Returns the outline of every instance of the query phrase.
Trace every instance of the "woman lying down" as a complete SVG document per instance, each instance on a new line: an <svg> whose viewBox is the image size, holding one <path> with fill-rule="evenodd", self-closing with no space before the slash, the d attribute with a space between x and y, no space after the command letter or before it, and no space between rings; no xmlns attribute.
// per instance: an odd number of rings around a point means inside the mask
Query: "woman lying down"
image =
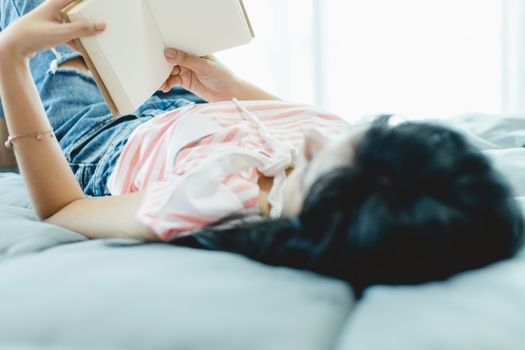
<svg viewBox="0 0 525 350"><path fill-rule="evenodd" d="M338 117L311 106L285 102L240 79L216 61L198 58L176 50L166 50L166 58L175 67L160 91L135 114L113 119L92 79L85 71L79 54L64 43L81 36L92 36L104 30L104 23L61 23L59 11L72 0L4 1L0 10L0 90L10 136L5 146L13 147L39 220L78 232L91 239L116 237L165 242L194 247L235 252L265 263L314 271L348 281L359 291L373 284L410 284L443 279L462 271L478 268L513 256L523 243L523 219L508 187L484 156L456 132L431 124L400 122L385 116L368 125L352 126ZM196 96L184 92L181 85L210 103L194 103Z"/></svg>

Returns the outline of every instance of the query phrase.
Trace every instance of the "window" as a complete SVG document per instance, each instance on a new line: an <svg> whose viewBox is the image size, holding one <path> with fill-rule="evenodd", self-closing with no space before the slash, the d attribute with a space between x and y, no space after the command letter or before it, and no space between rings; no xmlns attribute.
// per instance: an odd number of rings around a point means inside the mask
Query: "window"
<svg viewBox="0 0 525 350"><path fill-rule="evenodd" d="M239 75L287 99L316 104L349 119L380 113L397 113L412 116L446 116L471 112L499 113L502 109L502 36L503 0L365 0L244 0L257 36L252 45L231 50L218 55Z"/></svg>

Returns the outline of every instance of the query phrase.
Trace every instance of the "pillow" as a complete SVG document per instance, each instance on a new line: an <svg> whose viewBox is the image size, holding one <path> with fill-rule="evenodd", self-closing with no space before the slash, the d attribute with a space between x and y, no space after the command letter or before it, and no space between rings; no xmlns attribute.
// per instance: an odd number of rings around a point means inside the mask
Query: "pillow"
<svg viewBox="0 0 525 350"><path fill-rule="evenodd" d="M309 273L262 265L233 254L203 251L156 244L135 246L131 243L104 240L58 246L38 254L31 254L0 263L0 349L18 349L25 345L30 349L147 349L228 350L264 349L281 350L330 350L352 308L351 290L345 283Z"/></svg>
<svg viewBox="0 0 525 350"><path fill-rule="evenodd" d="M23 178L19 174L13 173L0 173L0 203L4 205L9 205L11 206L30 209L32 207L25 185Z"/></svg>
<svg viewBox="0 0 525 350"><path fill-rule="evenodd" d="M451 350L492 350L496 349L521 350L525 348L525 258L522 256L478 270L464 273L444 282L437 282L419 286L386 287L381 286L370 289L355 310L346 327L337 349L412 350L430 349Z"/></svg>
<svg viewBox="0 0 525 350"><path fill-rule="evenodd" d="M31 206L30 201L21 176L17 174L0 174L0 221L1 225L0 236L0 261L24 254L40 251L65 243L77 242L87 240L82 235L51 225L43 223L37 220Z"/></svg>
<svg viewBox="0 0 525 350"><path fill-rule="evenodd" d="M438 123L443 123L448 126L456 129L463 133L476 145L482 149L511 148L517 148L525 145L525 116L507 116L483 114L467 114L444 120L437 120Z"/></svg>
<svg viewBox="0 0 525 350"><path fill-rule="evenodd" d="M512 149L489 150L483 152L492 162L493 166L504 176L511 186L516 196L525 196L525 148L510 148Z"/></svg>
<svg viewBox="0 0 525 350"><path fill-rule="evenodd" d="M413 350L429 349L452 350L525 350L525 251L516 257L481 269L460 274L446 281L429 283L417 286L379 286L368 289L344 328L343 334L336 349ZM464 115L443 122L462 132L491 159L496 169L507 179L525 212L525 148L521 148L525 142L525 117L502 117L487 115Z"/></svg>
<svg viewBox="0 0 525 350"><path fill-rule="evenodd" d="M217 350L274 349L324 350L331 348L352 308L353 301L351 289L346 283L305 272L266 266L232 254L188 249L160 244L140 244L127 240L105 240L87 241L81 236L58 227L37 222L31 209L26 209L21 179L17 176L0 177L0 199L9 203L0 205L0 259L4 259L0 265L0 349L213 349ZM42 251L38 254L27 253Z"/></svg>

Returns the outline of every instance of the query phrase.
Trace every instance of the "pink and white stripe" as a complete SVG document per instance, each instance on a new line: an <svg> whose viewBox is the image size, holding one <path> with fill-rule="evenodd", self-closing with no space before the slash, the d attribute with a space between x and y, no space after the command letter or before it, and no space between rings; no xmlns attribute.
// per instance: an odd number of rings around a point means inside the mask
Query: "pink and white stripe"
<svg viewBox="0 0 525 350"><path fill-rule="evenodd" d="M279 101L243 101L242 106L251 116L257 118L255 122L244 117L238 101L228 101L219 103L196 105L175 110L154 118L138 127L131 135L108 182L108 186L113 196L139 191L146 191L144 201L138 214L138 218L147 225L163 239L168 240L179 234L186 234L210 224L234 212L225 212L225 209L239 211L257 208L259 197L258 183L260 172L255 166L228 175L216 182L220 188L209 191L209 198L200 198L201 202L182 196L178 202L176 195L187 175L198 170L209 159L219 152L227 152L231 149L232 163L236 155L234 150L240 148L271 159L275 150L269 145L273 142L262 136L261 128L279 142L283 142L297 150L302 146L304 130L311 128L322 128L328 132L339 133L349 124L337 116L312 106ZM199 118L212 120L218 127L215 132L192 140L178 149L173 149L187 131L181 126L185 123L193 123L194 128L199 128ZM169 158L176 150L176 158ZM199 207L195 203L204 203Z"/></svg>

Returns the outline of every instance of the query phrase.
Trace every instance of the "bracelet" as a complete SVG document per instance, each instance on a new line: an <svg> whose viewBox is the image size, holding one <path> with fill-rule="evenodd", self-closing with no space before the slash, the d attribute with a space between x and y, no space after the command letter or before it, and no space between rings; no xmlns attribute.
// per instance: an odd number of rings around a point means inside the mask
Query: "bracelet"
<svg viewBox="0 0 525 350"><path fill-rule="evenodd" d="M25 138L33 137L37 139L39 141L43 140L45 135L50 134L50 138L52 138L55 136L53 131L52 129L46 131L27 134L18 135L14 136L9 136L6 142L5 143L5 147L8 149L12 149L14 145L14 141L18 139Z"/></svg>

